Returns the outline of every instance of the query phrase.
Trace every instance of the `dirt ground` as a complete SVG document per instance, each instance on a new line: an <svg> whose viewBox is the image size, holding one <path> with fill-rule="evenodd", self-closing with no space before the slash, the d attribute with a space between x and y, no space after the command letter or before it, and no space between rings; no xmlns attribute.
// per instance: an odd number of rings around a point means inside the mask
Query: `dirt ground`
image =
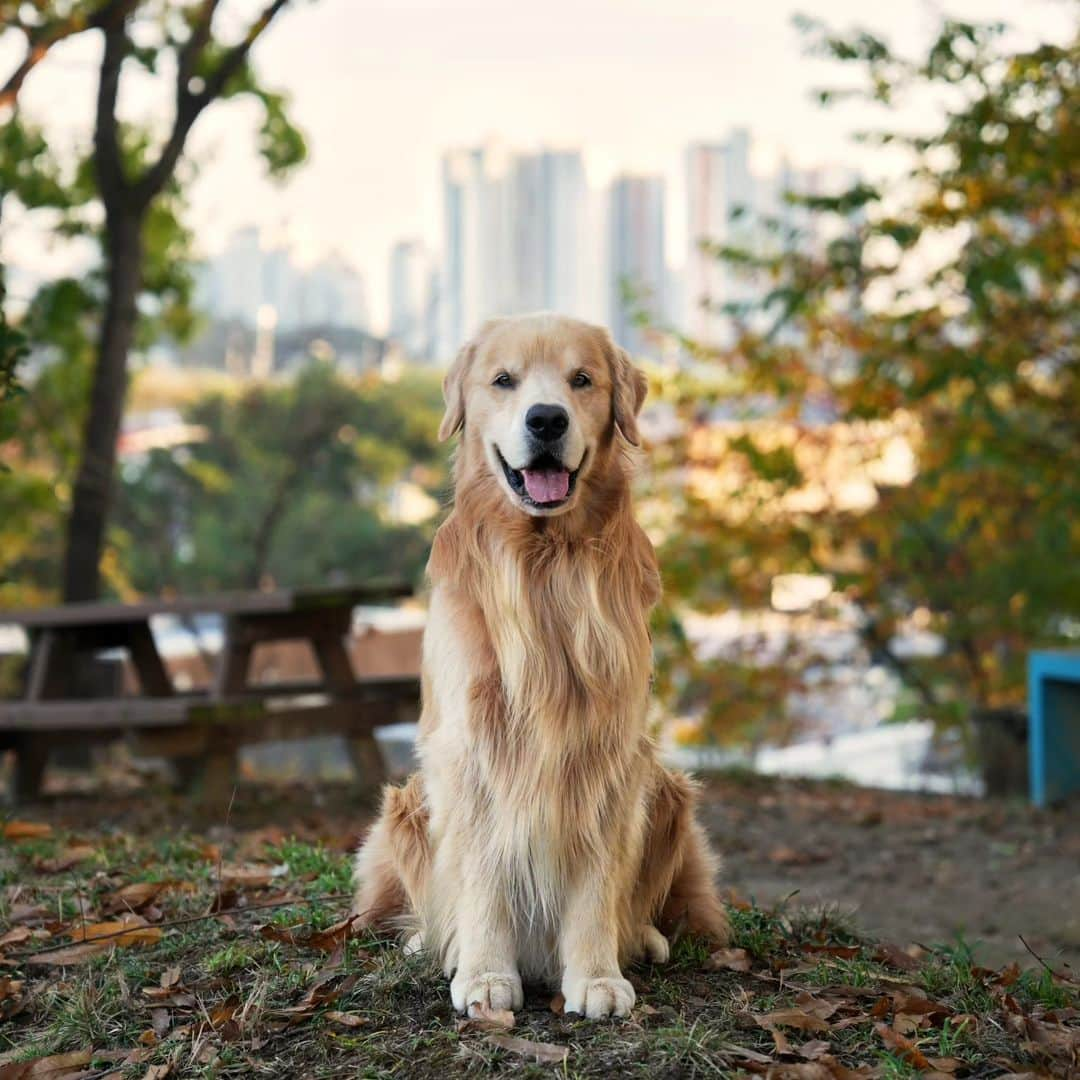
<svg viewBox="0 0 1080 1080"><path fill-rule="evenodd" d="M708 780L703 814L716 844L725 857L724 883L766 907L794 893L791 904L834 905L852 913L863 931L903 945L955 942L958 936L975 949L978 960L991 966L1032 959L1020 937L1048 961L1080 967L1080 802L1049 812L1036 811L1024 803L882 792L843 785L741 776Z"/></svg>
<svg viewBox="0 0 1080 1080"><path fill-rule="evenodd" d="M829 906L851 914L863 931L899 945L955 943L959 936L987 966L1033 961L1021 939L1055 966L1065 963L1080 969L1080 803L1043 813L1020 803L884 792L827 782L796 781L739 774L719 774L704 780L703 818L724 860L723 887L760 905ZM349 849L362 834L371 815L348 785L292 786L241 784L230 807L209 808L201 814L182 798L132 776L110 773L88 791L85 779L53 786L57 793L25 812L75 830L92 822L95 827L142 834L178 832L201 817L200 825L219 835L272 826L285 835L322 840L337 850ZM83 793L60 793L73 785L84 788Z"/></svg>

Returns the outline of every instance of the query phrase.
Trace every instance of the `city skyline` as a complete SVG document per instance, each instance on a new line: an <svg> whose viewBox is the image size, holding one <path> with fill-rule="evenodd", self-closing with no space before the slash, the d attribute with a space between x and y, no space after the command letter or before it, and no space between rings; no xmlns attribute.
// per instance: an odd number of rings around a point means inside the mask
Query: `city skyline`
<svg viewBox="0 0 1080 1080"><path fill-rule="evenodd" d="M809 54L791 21L802 0L770 0L747 9L698 0L557 0L543 6L479 0L457 5L420 0L327 0L291 9L256 47L254 63L270 85L283 91L310 147L309 163L283 185L269 179L253 148L252 110L227 103L203 116L191 135L190 223L203 256L217 255L226 236L250 223L269 233L290 222L291 246L302 264L338 251L364 276L376 329L382 329L388 307L387 258L402 237L439 238L442 207L439 155L445 146L480 146L492 132L503 132L523 150L587 146L587 184L604 189L619 171L667 176L668 257L684 260L686 232L677 222L683 160L688 143L714 141L734 125L749 127L764 155L785 146L796 169L827 161L855 168L871 178L888 172L889 157L851 144L850 132L876 122L876 114L859 106L823 111L812 102L811 89L843 78L837 67ZM91 132L100 40L88 34L57 49L56 60L31 74L20 97L25 115L46 125L55 146L80 153ZM816 0L811 12L839 29L863 22L903 51L922 48L938 21L931 7L867 9L855 0ZM1021 39L1066 36L1072 23L1069 6L1038 0L1020 7L1005 0L949 0L951 16L1012 21ZM22 264L32 280L47 279L72 265L71 246L44 242L40 228L5 206L2 240L4 257ZM160 126L167 103L139 83L121 103L123 118ZM898 115L915 130L933 121L933 106L917 101L901 106ZM237 18L238 0L221 15Z"/></svg>
<svg viewBox="0 0 1080 1080"><path fill-rule="evenodd" d="M384 268L388 309L383 320L372 320L365 304L369 284L340 257L325 258L306 272L296 266L279 232L263 240L254 225L236 231L200 274L205 308L222 319L241 317L254 325L259 310L273 308L272 324L287 329L306 324L335 322L369 331L381 321L387 335L412 359L446 361L486 318L549 309L611 326L615 339L635 353L656 355L657 342L644 334L627 304L630 289L634 304L662 324L678 326L706 345L723 345L730 336L728 320L714 308L750 299L751 290L701 248L701 241L753 245L769 241L756 224L761 216L775 216L789 229L808 227L808 220L782 198L786 190L817 193L852 181L851 170L793 168L783 157L775 171L764 173L752 167L753 136L746 128L735 128L722 140L692 142L684 152L684 176L674 178L686 198L671 221L668 192L673 177L620 171L604 190L589 186L586 165L589 148L522 150L495 139L479 146L449 148L441 156L443 215L438 237L404 237L393 244ZM687 258L678 266L668 258L670 234L682 230Z"/></svg>

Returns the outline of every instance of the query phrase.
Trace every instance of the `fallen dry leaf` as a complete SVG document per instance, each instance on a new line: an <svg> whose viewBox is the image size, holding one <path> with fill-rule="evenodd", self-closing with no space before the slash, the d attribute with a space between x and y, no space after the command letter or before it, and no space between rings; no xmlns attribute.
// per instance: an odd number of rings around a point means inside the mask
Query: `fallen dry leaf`
<svg viewBox="0 0 1080 1080"><path fill-rule="evenodd" d="M52 1080L60 1080L64 1077L81 1071L91 1062L93 1055L91 1048L61 1054L51 1055L30 1060L0 1066L0 1080L38 1080L43 1077Z"/></svg>
<svg viewBox="0 0 1080 1080"><path fill-rule="evenodd" d="M357 1028L365 1025L369 1023L368 1019L355 1012L343 1012L332 1010L325 1013L325 1018L330 1021L351 1028Z"/></svg>
<svg viewBox="0 0 1080 1080"><path fill-rule="evenodd" d="M807 991L801 991L796 998L796 1005L811 1015L823 1020L827 1020L836 1012L839 1007L837 1003L818 998Z"/></svg>
<svg viewBox="0 0 1080 1080"><path fill-rule="evenodd" d="M308 933L304 926L280 927L273 924L264 924L257 927L257 933L263 938L296 946L313 948L332 953L346 941L362 936L363 931L358 928L358 916L352 916L322 930Z"/></svg>
<svg viewBox="0 0 1080 1080"><path fill-rule="evenodd" d="M798 1008L779 1009L766 1014L753 1014L754 1021L766 1031L779 1026L789 1027L804 1031L824 1032L829 1030L829 1024L820 1018Z"/></svg>
<svg viewBox="0 0 1080 1080"><path fill-rule="evenodd" d="M931 1068L938 1073L952 1074L965 1065L960 1059L952 1057L938 1057L934 1058L928 1058Z"/></svg>
<svg viewBox="0 0 1080 1080"><path fill-rule="evenodd" d="M156 1005L183 1008L190 1008L196 1004L195 996L185 992L179 987L164 988L158 987L144 987L142 991L143 995Z"/></svg>
<svg viewBox="0 0 1080 1080"><path fill-rule="evenodd" d="M816 944L807 944L802 946L802 951L833 956L844 959L850 959L858 956L861 950L859 946L820 945Z"/></svg>
<svg viewBox="0 0 1080 1080"><path fill-rule="evenodd" d="M904 1035L914 1035L921 1029L930 1027L930 1021L926 1016L901 1013L897 1013L893 1018L892 1027L898 1032Z"/></svg>
<svg viewBox="0 0 1080 1080"><path fill-rule="evenodd" d="M725 948L713 952L703 965L705 970L730 970L738 972L749 972L751 968L751 959L746 949L739 948Z"/></svg>
<svg viewBox="0 0 1080 1080"><path fill-rule="evenodd" d="M170 1075L172 1067L170 1063L150 1065L141 1080L165 1080Z"/></svg>
<svg viewBox="0 0 1080 1080"><path fill-rule="evenodd" d="M8 920L14 924L33 923L47 921L52 915L50 909L40 904L12 903L8 913Z"/></svg>
<svg viewBox="0 0 1080 1080"><path fill-rule="evenodd" d="M814 1062L772 1065L766 1069L769 1080L875 1080L880 1074L876 1068L867 1066L849 1068L843 1065L830 1055L824 1055Z"/></svg>
<svg viewBox="0 0 1080 1080"><path fill-rule="evenodd" d="M163 892L172 886L173 882L164 881L160 882L135 882L118 889L107 898L103 905L103 911L107 914L136 911L151 903Z"/></svg>
<svg viewBox="0 0 1080 1080"><path fill-rule="evenodd" d="M914 971L920 967L920 961L914 956L894 944L882 943L877 946L873 954L873 958L876 962L886 964L902 971Z"/></svg>
<svg viewBox="0 0 1080 1080"><path fill-rule="evenodd" d="M0 949L10 945L14 945L23 943L33 935L33 931L29 927L23 926L15 927L10 930L0 938Z"/></svg>
<svg viewBox="0 0 1080 1080"><path fill-rule="evenodd" d="M917 1016L939 1017L942 1019L953 1016L954 1011L946 1005L930 1000L920 993L914 993L902 991L894 991L892 995L893 1007L896 1013Z"/></svg>
<svg viewBox="0 0 1080 1080"><path fill-rule="evenodd" d="M552 1013L556 1015L563 1015L565 1008L565 996L561 993L556 993L549 1003L549 1008Z"/></svg>
<svg viewBox="0 0 1080 1080"><path fill-rule="evenodd" d="M89 924L77 927L72 932L75 940L89 942L99 939L108 939L112 945L123 946L159 943L164 933L160 928L147 925L146 921L136 916L128 916L123 919Z"/></svg>
<svg viewBox="0 0 1080 1080"><path fill-rule="evenodd" d="M569 1047L546 1043L541 1043L518 1037L492 1034L487 1036L485 1041L499 1048L531 1059L540 1064L556 1064L564 1062L568 1055Z"/></svg>
<svg viewBox="0 0 1080 1080"><path fill-rule="evenodd" d="M24 962L31 965L61 967L82 964L97 956L109 951L115 946L112 941L90 941L32 955L26 958Z"/></svg>
<svg viewBox="0 0 1080 1080"><path fill-rule="evenodd" d="M363 931L358 928L358 916L354 915L321 931L311 934L304 943L309 947L332 953L338 945L362 935Z"/></svg>
<svg viewBox="0 0 1080 1080"><path fill-rule="evenodd" d="M167 1008L158 1007L151 1010L151 1021L153 1034L159 1039L163 1038L171 1026L171 1014Z"/></svg>
<svg viewBox="0 0 1080 1080"><path fill-rule="evenodd" d="M181 970L179 966L173 966L164 970L161 975L159 981L159 986L163 989L171 989L179 984L181 977Z"/></svg>
<svg viewBox="0 0 1080 1080"><path fill-rule="evenodd" d="M263 888L269 886L277 879L285 876L288 872L288 865L250 864L224 864L221 868L219 881L222 887L231 888Z"/></svg>
<svg viewBox="0 0 1080 1080"><path fill-rule="evenodd" d="M915 1043L889 1026L883 1023L875 1023L875 1029L888 1048L904 1061L916 1068L922 1070L926 1070L930 1068L929 1062Z"/></svg>
<svg viewBox="0 0 1080 1080"><path fill-rule="evenodd" d="M780 1055L790 1055L793 1051L789 1041L779 1027L772 1025L763 1025L765 1030L769 1033L773 1040L775 1052Z"/></svg>
<svg viewBox="0 0 1080 1080"><path fill-rule="evenodd" d="M499 1031L507 1031L512 1029L514 1025L514 1016L513 1011L494 1009L480 1003L476 1003L469 1006L467 1019L459 1022L459 1031L466 1032Z"/></svg>
<svg viewBox="0 0 1080 1080"><path fill-rule="evenodd" d="M58 873L69 869L94 857L97 853L97 848L86 844L74 844L61 851L56 857L36 859L34 864L37 869L46 873Z"/></svg>
<svg viewBox="0 0 1080 1080"><path fill-rule="evenodd" d="M13 841L28 839L39 839L46 838L52 835L52 827L48 824L14 820L5 823L0 831L5 839Z"/></svg>
<svg viewBox="0 0 1080 1080"><path fill-rule="evenodd" d="M0 1019L9 1019L19 1014L24 1006L24 998L22 992L24 985L24 981L0 976Z"/></svg>

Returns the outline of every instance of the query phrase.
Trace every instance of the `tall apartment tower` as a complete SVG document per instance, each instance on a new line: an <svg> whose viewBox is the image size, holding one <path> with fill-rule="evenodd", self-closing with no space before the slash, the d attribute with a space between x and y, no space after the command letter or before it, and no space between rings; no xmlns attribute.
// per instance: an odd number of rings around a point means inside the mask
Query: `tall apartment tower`
<svg viewBox="0 0 1080 1080"><path fill-rule="evenodd" d="M685 277L684 325L691 338L707 346L722 346L730 341L730 319L715 309L726 304L749 298L748 286L712 254L701 249L702 241L735 246L748 242L752 234L756 206L754 185L749 166L750 137L747 129L738 128L732 130L725 142L691 144L686 152L687 234L687 261Z"/></svg>
<svg viewBox="0 0 1080 1080"><path fill-rule="evenodd" d="M418 360L426 360L430 357L429 318L431 302L431 261L420 240L405 240L396 244L391 251L389 270L389 333L409 357Z"/></svg>
<svg viewBox="0 0 1080 1080"><path fill-rule="evenodd" d="M443 158L443 271L440 290L440 355L448 358L485 319L514 310L512 159L499 145L449 151Z"/></svg>
<svg viewBox="0 0 1080 1080"><path fill-rule="evenodd" d="M625 295L628 289L635 294L636 304L643 307L655 318L662 319L666 316L665 300L667 279L665 255L665 185L662 177L623 175L613 181L610 194L609 230L609 323L616 342L636 354L649 352L648 343L642 329L635 324L633 311Z"/></svg>

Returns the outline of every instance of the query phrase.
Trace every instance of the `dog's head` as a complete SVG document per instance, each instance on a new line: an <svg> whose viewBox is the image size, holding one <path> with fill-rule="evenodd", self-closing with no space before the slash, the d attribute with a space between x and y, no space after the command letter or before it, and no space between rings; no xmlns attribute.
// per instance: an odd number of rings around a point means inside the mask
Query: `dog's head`
<svg viewBox="0 0 1080 1080"><path fill-rule="evenodd" d="M458 355L443 382L447 409L438 434L444 440L463 428L467 452L479 454L507 497L520 509L533 516L554 516L571 509L590 473L608 454L617 434L634 447L639 443L637 418L648 387L644 375L634 367L625 351L616 347L606 330L577 320L544 314L489 321Z"/></svg>

